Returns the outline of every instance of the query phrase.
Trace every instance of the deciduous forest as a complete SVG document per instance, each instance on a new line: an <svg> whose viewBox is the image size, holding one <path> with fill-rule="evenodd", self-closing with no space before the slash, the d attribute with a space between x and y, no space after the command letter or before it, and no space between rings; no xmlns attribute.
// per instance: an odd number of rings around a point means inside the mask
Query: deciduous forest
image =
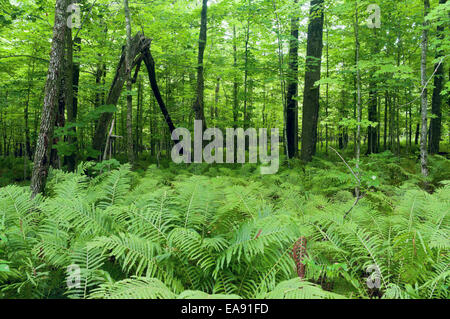
<svg viewBox="0 0 450 319"><path fill-rule="evenodd" d="M0 0L0 299L32 298L113 299L448 299L450 283L450 80L450 3L445 0L11 0ZM277 132L272 138L259 135L259 157L252 156L257 132ZM278 168L273 174L263 173L270 153ZM221 130L227 143L207 145ZM193 154L175 146L181 141L194 145ZM192 133L186 137L179 134L181 128ZM207 151L214 153L213 162L207 160ZM173 160L183 152L184 162Z"/></svg>

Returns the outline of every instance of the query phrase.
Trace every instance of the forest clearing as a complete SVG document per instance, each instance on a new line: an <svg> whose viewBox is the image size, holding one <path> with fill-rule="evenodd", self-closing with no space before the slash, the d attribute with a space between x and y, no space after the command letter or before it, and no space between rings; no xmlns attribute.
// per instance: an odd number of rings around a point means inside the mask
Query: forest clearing
<svg viewBox="0 0 450 319"><path fill-rule="evenodd" d="M0 0L0 299L448 299L450 280L450 62L450 4L445 0L132 0ZM215 308L196 308L189 303L186 309L213 314ZM264 303L254 309L270 309Z"/></svg>

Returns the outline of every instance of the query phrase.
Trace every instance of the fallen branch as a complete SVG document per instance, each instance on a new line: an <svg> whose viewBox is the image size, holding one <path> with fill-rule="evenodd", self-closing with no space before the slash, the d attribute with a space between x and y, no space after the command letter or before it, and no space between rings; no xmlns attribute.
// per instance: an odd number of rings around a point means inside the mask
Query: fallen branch
<svg viewBox="0 0 450 319"><path fill-rule="evenodd" d="M356 174L348 164L345 160L333 147L329 146L329 148L331 148L341 159L351 172L352 174L358 182L360 185L361 183L361 182L359 178L358 178Z"/></svg>
<svg viewBox="0 0 450 319"><path fill-rule="evenodd" d="M350 209L345 213L343 219L345 220L347 216L353 209L358 203L365 195L366 194L364 194L357 196L357 197L354 203Z"/></svg>

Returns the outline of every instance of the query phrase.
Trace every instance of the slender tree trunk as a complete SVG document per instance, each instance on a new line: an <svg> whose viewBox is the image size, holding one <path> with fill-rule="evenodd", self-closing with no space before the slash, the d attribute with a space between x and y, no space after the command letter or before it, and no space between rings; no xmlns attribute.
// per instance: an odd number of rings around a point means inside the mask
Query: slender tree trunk
<svg viewBox="0 0 450 319"><path fill-rule="evenodd" d="M142 100L143 100L142 96L143 94L142 89L143 83L141 77L138 82L138 86L137 107L136 117L135 134L135 149L136 159L142 150L141 138L142 136L142 115L143 117L142 110L143 105Z"/></svg>
<svg viewBox="0 0 450 319"><path fill-rule="evenodd" d="M381 146L381 98L378 94L377 96L377 109L378 107L377 116L377 123L378 121L377 130L377 151L380 152Z"/></svg>
<svg viewBox="0 0 450 319"><path fill-rule="evenodd" d="M67 122L72 124L72 126L69 130L68 140L68 144L72 147L71 154L66 157L66 161L69 171L74 171L76 167L77 163L78 146L77 137L77 132L76 128L73 124L77 121L78 105L78 91L80 68L80 64L78 61L74 62L73 59L73 53L74 51L78 56L80 51L81 45L81 39L77 37L73 42L73 46L74 50L69 50L72 51L67 54L72 55L72 57L69 56L72 66L71 79L72 97L72 101L71 105L67 109ZM71 45L70 49L73 47Z"/></svg>
<svg viewBox="0 0 450 319"><path fill-rule="evenodd" d="M323 5L323 0L311 0L310 19L308 27L305 79L304 89L303 106L302 131L302 142L301 159L307 162L311 161L316 151L317 132L319 109L319 104L320 86L315 86L315 83L320 80L321 62L323 43L323 24L324 20Z"/></svg>
<svg viewBox="0 0 450 319"><path fill-rule="evenodd" d="M73 100L74 96L73 89L73 49L72 30L69 28L67 28L66 35L66 44L65 67L65 84L63 88L65 91L65 107L68 115L73 112ZM66 155L63 161L67 162L68 157ZM73 122L73 120L68 118L66 122ZM66 142L68 142L68 136L65 136ZM71 166L70 171L74 170Z"/></svg>
<svg viewBox="0 0 450 319"><path fill-rule="evenodd" d="M149 79L155 98L159 105L165 121L169 129L171 134L175 129L175 127L165 104L162 98L157 82L155 68L155 63L153 58L149 47L147 46L143 52L143 60L146 66L148 73Z"/></svg>
<svg viewBox="0 0 450 319"><path fill-rule="evenodd" d="M387 90L385 93L385 101L384 120L384 137L383 135L384 141L384 150L388 149L387 148L387 144L388 124L388 96L389 94Z"/></svg>
<svg viewBox="0 0 450 319"><path fill-rule="evenodd" d="M32 158L31 145L30 135L29 120L29 105L33 80L34 71L35 67L35 63L34 58L31 62L31 67L29 67L28 72L28 80L27 97L25 105L24 113L25 131L25 140L26 156L28 156L31 160Z"/></svg>
<svg viewBox="0 0 450 319"><path fill-rule="evenodd" d="M194 103L193 108L195 119L203 121L203 129L207 128L204 113L204 68L203 64L204 56L204 52L206 47L207 37L207 6L208 0L202 0L201 22L199 40L198 60L197 69L197 80L196 95L196 99Z"/></svg>
<svg viewBox="0 0 450 319"><path fill-rule="evenodd" d="M233 127L237 129L239 112L238 91L238 87L239 87L237 75L237 46L236 44L237 40L236 31L236 27L234 24L233 29L233 67L234 71L233 92Z"/></svg>
<svg viewBox="0 0 450 319"><path fill-rule="evenodd" d="M435 116L431 119L430 126L430 153L435 154L439 152L439 149L441 137L441 133L442 113L441 108L442 100L441 93L443 88L444 82L444 67L443 62L439 63L434 67L438 69L437 70L434 79L434 88L432 98L432 114ZM444 38L444 25L439 25L437 28L438 38L442 41ZM442 58L444 54L442 49L438 49L438 52L436 58L438 59ZM445 4L447 0L440 0L438 4Z"/></svg>
<svg viewBox="0 0 450 319"><path fill-rule="evenodd" d="M375 79L371 78L369 84L369 99L368 116L368 120L374 123L378 122L377 109L378 102L377 89L377 85ZM377 127L370 125L368 128L368 145L367 154L378 153L378 144L377 146L378 140L377 134L378 130ZM374 29L374 34L375 42L372 51L374 58L378 52L377 35L376 29Z"/></svg>
<svg viewBox="0 0 450 319"><path fill-rule="evenodd" d="M67 76L67 72L63 72L61 76L61 80L59 88L59 97L56 115L55 120L55 127L62 129L65 125L65 115L67 96L67 85L66 87L68 81ZM61 157L58 153L57 148L52 148L50 152L50 164L53 168L57 169L61 169ZM57 145L60 141L60 137L54 136L53 141L53 145ZM67 70L67 64L64 56L63 70ZM67 46L67 36L66 37L66 48ZM67 34L67 28L65 33Z"/></svg>
<svg viewBox="0 0 450 319"><path fill-rule="evenodd" d="M126 40L125 60L126 70L127 104L127 149L128 161L134 164L133 138L132 123L132 97L131 93L132 89L131 70L132 64L131 40L132 42L131 33L131 23L130 12L128 4L128 0L124 0L124 7L126 23Z"/></svg>
<svg viewBox="0 0 450 319"><path fill-rule="evenodd" d="M220 95L220 82L221 78L219 77L218 76L215 91L214 108L213 113L213 117L217 119L218 119L218 106Z"/></svg>
<svg viewBox="0 0 450 319"><path fill-rule="evenodd" d="M422 48L421 59L421 84L423 88L423 93L421 97L421 139L420 143L421 165L421 171L424 176L428 176L427 157L427 107L427 77L426 70L427 62L428 36L428 23L424 18L421 47ZM424 0L424 15L425 19L428 14L430 6L429 0Z"/></svg>
<svg viewBox="0 0 450 319"><path fill-rule="evenodd" d="M360 52L359 33L359 26L358 5L358 1L356 2L355 17L355 27L354 25L356 48L356 52L355 56L356 56L355 62L356 66L356 75L357 97L357 102L356 106L357 112L357 122L356 143L356 168L357 172L356 173L359 177L359 162L360 158L361 138L361 79L359 67L359 56ZM356 197L359 198L359 187L355 188Z"/></svg>
<svg viewBox="0 0 450 319"><path fill-rule="evenodd" d="M42 193L45 187L50 161L50 152L52 145L54 129L55 115L59 96L60 80L63 75L63 68L64 50L66 27L66 12L68 4L68 0L56 0L55 13L55 21L53 29L52 46L49 67L46 81L44 103L41 118L41 124L34 157L34 164L30 188L32 193L32 197L35 197L38 193Z"/></svg>
<svg viewBox="0 0 450 319"><path fill-rule="evenodd" d="M245 36L245 41L244 62L244 100L243 117L244 129L247 129L249 125L248 120L248 106L247 108L248 102L248 62L249 48L250 26L250 18L248 18Z"/></svg>
<svg viewBox="0 0 450 319"><path fill-rule="evenodd" d="M298 154L298 130L297 132L298 125L298 103L297 99L298 93L298 57L299 19L295 7L295 12L291 20L291 35L289 49L289 69L287 82L286 123L286 130L288 146L288 153L290 158L292 158ZM294 4L297 6L299 0L294 0Z"/></svg>
<svg viewBox="0 0 450 319"><path fill-rule="evenodd" d="M327 82L326 87L326 96L325 117L325 122L326 120L325 129L325 153L328 154L328 121L329 111L328 113L329 107L329 85ZM329 77L329 28L327 22L326 24L327 29L326 32L326 75L328 79Z"/></svg>

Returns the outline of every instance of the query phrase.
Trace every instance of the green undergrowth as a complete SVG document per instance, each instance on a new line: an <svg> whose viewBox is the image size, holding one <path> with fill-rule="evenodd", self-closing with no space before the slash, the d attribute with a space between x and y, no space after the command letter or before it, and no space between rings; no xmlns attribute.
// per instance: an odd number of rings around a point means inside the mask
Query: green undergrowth
<svg viewBox="0 0 450 319"><path fill-rule="evenodd" d="M431 176L425 180L420 175L418 165L413 159L395 157L388 152L364 158L358 173L360 184L343 162L335 156L317 158L307 166L296 160L285 161L276 175L260 175L258 165L166 164L133 171L128 164L109 163L108 167L96 167L89 163L80 164L75 174L52 169L45 195L30 199L29 188L12 185L0 188L0 297L8 298L448 298L449 262L450 161L438 156L430 158ZM301 236L307 239L306 252L302 261L306 270L305 278L299 279L292 251L295 244ZM360 188L362 199L355 204L355 186Z"/></svg>

